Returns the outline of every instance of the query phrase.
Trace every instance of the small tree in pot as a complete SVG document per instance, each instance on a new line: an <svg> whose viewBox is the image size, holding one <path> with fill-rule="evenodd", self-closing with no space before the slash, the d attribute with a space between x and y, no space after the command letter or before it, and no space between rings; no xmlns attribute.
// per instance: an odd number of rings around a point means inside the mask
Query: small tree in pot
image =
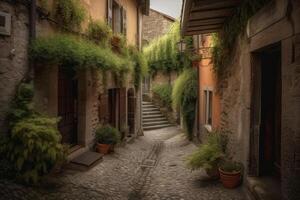
<svg viewBox="0 0 300 200"><path fill-rule="evenodd" d="M235 188L241 183L242 177L242 171L243 167L241 163L236 162L232 161L225 161L220 165L219 170L221 181L222 182L224 187L227 188Z"/></svg>
<svg viewBox="0 0 300 200"><path fill-rule="evenodd" d="M187 163L188 167L192 169L193 170L200 169L204 169L209 177L211 178L209 179L217 179L219 178L219 174L218 169L221 162L225 155L225 151L227 142L227 138L224 134L217 132L212 132L214 133L210 133L207 140L204 144L200 145L198 149L192 154L188 157L188 161Z"/></svg>
<svg viewBox="0 0 300 200"><path fill-rule="evenodd" d="M120 135L119 131L115 128L114 128L109 125L105 125L100 127L96 130L96 136L95 134L97 144L96 145L97 152L104 154L108 154L115 144L119 143L120 139Z"/></svg>

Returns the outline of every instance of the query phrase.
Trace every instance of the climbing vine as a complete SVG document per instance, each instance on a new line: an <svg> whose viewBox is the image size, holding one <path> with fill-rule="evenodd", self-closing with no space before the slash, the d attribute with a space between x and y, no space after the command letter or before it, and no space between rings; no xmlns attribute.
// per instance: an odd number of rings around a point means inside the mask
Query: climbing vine
<svg viewBox="0 0 300 200"><path fill-rule="evenodd" d="M191 68L186 68L180 75L175 82L172 93L172 101L174 109L176 110L176 108L180 108L180 109L182 113L184 124L188 138L192 141L193 135L193 131L196 113L197 93L197 72L196 70Z"/></svg>
<svg viewBox="0 0 300 200"><path fill-rule="evenodd" d="M224 74L227 66L231 60L232 56L232 50L237 38L240 34L244 32L246 26L249 19L260 9L271 0L247 0L242 2L240 6L236 9L234 15L227 20L224 25L222 31L218 34L214 34L213 39L214 43L214 47L212 53L214 64L214 70L218 77L222 77Z"/></svg>
<svg viewBox="0 0 300 200"><path fill-rule="evenodd" d="M70 30L76 29L80 29L82 24L86 17L86 11L80 1L81 0L54 0L54 15L58 23L63 26L72 29Z"/></svg>
<svg viewBox="0 0 300 200"><path fill-rule="evenodd" d="M180 53L178 49L177 44L180 40L180 24L177 20L171 27L168 33L152 41L149 45L145 47L143 51L147 60L148 60L150 71L153 76L156 72L161 71L165 73L169 73L173 71L180 72L184 67L191 66L191 57L190 52ZM183 39L187 42L188 47L191 47L192 43L192 37L187 37Z"/></svg>

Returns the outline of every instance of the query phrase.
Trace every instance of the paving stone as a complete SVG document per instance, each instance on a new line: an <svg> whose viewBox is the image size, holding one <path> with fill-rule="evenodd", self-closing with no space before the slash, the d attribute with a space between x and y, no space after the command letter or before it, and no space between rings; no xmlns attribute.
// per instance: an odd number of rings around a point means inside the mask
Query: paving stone
<svg viewBox="0 0 300 200"><path fill-rule="evenodd" d="M138 138L135 142L124 147L117 148L115 153L104 157L103 161L88 171L81 172L79 171L66 170L61 176L54 178L56 185L52 187L34 188L26 187L10 182L0 180L0 199L11 200L29 200L33 199L44 200L88 200L92 199L103 200L200 200L244 200L245 198L241 188L230 190L224 189L219 182L204 184L200 182L201 172L198 171L192 172L185 167L185 157L197 148L195 145L188 142L182 134L180 130L174 127L145 132L145 136ZM140 167L145 163L151 165L151 167Z"/></svg>

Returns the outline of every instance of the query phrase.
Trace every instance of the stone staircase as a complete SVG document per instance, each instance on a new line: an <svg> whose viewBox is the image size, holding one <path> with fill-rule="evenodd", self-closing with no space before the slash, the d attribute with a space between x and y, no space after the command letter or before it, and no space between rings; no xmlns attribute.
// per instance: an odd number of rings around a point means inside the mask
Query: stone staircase
<svg viewBox="0 0 300 200"><path fill-rule="evenodd" d="M148 131L146 130L151 130L163 128L172 126L168 121L166 117L164 116L163 116L158 107L157 107L151 102L145 101L144 100L142 104L143 122L143 130Z"/></svg>

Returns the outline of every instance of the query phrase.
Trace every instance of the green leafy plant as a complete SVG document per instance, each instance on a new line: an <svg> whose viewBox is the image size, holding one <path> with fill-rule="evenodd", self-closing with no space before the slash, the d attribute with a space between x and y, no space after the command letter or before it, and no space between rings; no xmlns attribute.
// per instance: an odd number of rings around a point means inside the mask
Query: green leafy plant
<svg viewBox="0 0 300 200"><path fill-rule="evenodd" d="M70 29L80 29L81 27L82 22L85 20L86 16L86 11L80 1L81 0L55 0L54 3L55 13L55 17L60 25Z"/></svg>
<svg viewBox="0 0 300 200"><path fill-rule="evenodd" d="M140 86L142 78L146 77L148 73L149 69L148 68L148 64L146 59L145 58L144 54L136 49L136 48L131 46L130 48L129 46L129 52L130 52L134 67L133 76L135 89L138 89Z"/></svg>
<svg viewBox="0 0 300 200"><path fill-rule="evenodd" d="M152 89L152 92L159 97L160 100L162 104L166 107L171 108L172 106L172 86L169 84L163 84L159 85L154 85Z"/></svg>
<svg viewBox="0 0 300 200"><path fill-rule="evenodd" d="M228 160L224 162L220 165L220 169L223 171L231 173L240 172L242 170L243 166L241 163Z"/></svg>
<svg viewBox="0 0 300 200"><path fill-rule="evenodd" d="M210 133L206 142L200 145L198 149L193 153L189 156L187 158L187 167L193 170L196 170L201 168L207 170L217 169L222 161L225 155L225 150L227 143L227 138L225 135L218 132L212 132L214 133Z"/></svg>
<svg viewBox="0 0 300 200"><path fill-rule="evenodd" d="M244 32L246 26L248 21L253 15L271 0L248 0L242 2L240 6L236 9L234 15L226 21L220 34L214 34L213 38L214 46L212 52L212 56L214 63L214 70L218 77L222 78L226 72L226 68L229 64L231 60L232 56L232 50L235 43L239 35Z"/></svg>
<svg viewBox="0 0 300 200"><path fill-rule="evenodd" d="M7 140L7 143L1 147L1 151L6 153L7 158L14 164L14 169L17 173L17 178L28 183L37 183L42 176L50 172L57 162L64 160L65 156L63 152L63 147L61 143L61 137L59 132L57 129L57 124L58 120L46 117L36 116L37 117L27 118L23 119L16 123L13 128L10 135Z"/></svg>
<svg viewBox="0 0 300 200"><path fill-rule="evenodd" d="M95 137L97 142L103 144L116 144L121 141L120 140L121 136L119 131L115 128L114 128L109 125L105 125L100 127L96 130Z"/></svg>
<svg viewBox="0 0 300 200"><path fill-rule="evenodd" d="M173 71L180 72L183 68L191 66L190 51L184 53L180 53L177 44L180 40L180 24L177 20L171 27L169 32L163 36L153 40L143 50L144 53L148 61L151 74L155 75L159 71L169 74ZM187 43L188 49L192 49L192 37L185 37L184 39Z"/></svg>
<svg viewBox="0 0 300 200"><path fill-rule="evenodd" d="M21 83L17 91L16 97L13 103L11 111L8 117L10 124L10 133L0 137L0 154L3 160L0 162L12 167L9 172L13 172L15 177L27 183L35 183L40 180L41 177L46 174L58 163L63 161L65 157L65 152L63 146L61 144L61 137L57 127L58 119L44 116L35 111L33 106L32 101L34 95L32 83Z"/></svg>
<svg viewBox="0 0 300 200"><path fill-rule="evenodd" d="M11 108L9 113L8 116L10 127L13 127L16 123L25 118L32 117L35 113L34 108L32 103L32 99L34 95L33 87L33 83L21 83L17 90L16 98L13 100Z"/></svg>
<svg viewBox="0 0 300 200"><path fill-rule="evenodd" d="M172 99L174 111L176 108L180 108L181 111L183 116L185 128L186 128L187 135L190 140L192 140L193 136L193 131L196 112L197 94L197 73L195 69L185 69L180 75L175 82L172 93Z"/></svg>
<svg viewBox="0 0 300 200"><path fill-rule="evenodd" d="M93 43L82 38L62 34L59 34L48 37L39 38L34 41L31 46L30 51L31 58L39 63L57 64L68 67L74 68L74 70L81 69L92 68L104 70L110 70L116 72L132 67L130 64L129 59L130 58L122 57L114 53L108 48L103 48Z"/></svg>
<svg viewBox="0 0 300 200"><path fill-rule="evenodd" d="M111 39L112 35L112 31L110 27L105 23L101 21L100 20L96 21L91 20L88 26L88 31L87 29L88 37L92 40L96 42L96 43L106 47L108 46L108 43Z"/></svg>

